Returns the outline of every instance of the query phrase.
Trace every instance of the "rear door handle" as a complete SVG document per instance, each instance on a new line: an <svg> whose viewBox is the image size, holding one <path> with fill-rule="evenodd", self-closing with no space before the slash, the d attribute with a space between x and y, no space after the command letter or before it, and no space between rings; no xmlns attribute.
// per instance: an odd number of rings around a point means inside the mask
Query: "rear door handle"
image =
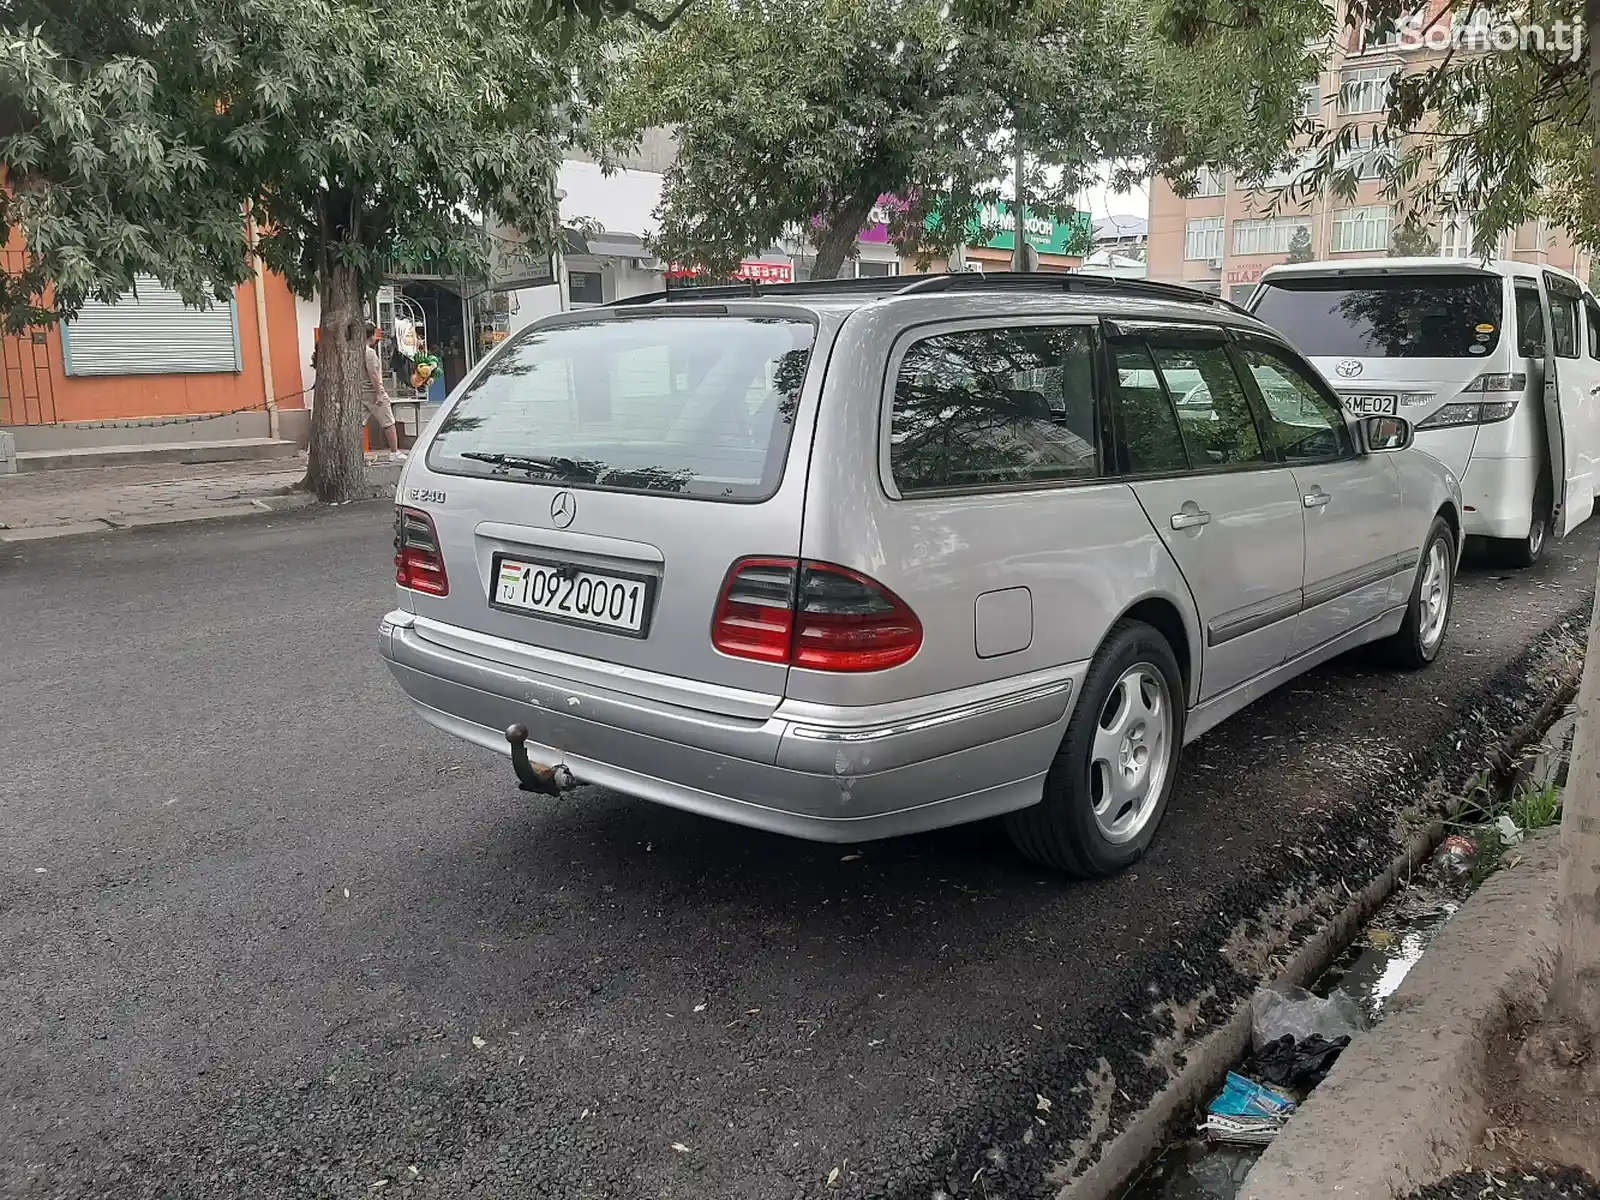
<svg viewBox="0 0 1600 1200"><path fill-rule="evenodd" d="M1171 529L1178 530L1199 527L1211 523L1211 514L1207 511L1191 509L1172 514L1170 519Z"/></svg>
<svg viewBox="0 0 1600 1200"><path fill-rule="evenodd" d="M1319 508L1327 505L1333 499L1331 494L1316 488L1311 492L1303 495L1303 503L1305 508L1310 509Z"/></svg>

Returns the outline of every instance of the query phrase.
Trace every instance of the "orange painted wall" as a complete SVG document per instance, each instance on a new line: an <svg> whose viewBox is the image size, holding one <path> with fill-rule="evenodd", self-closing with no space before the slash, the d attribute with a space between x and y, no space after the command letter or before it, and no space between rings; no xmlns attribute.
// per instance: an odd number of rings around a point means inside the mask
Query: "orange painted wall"
<svg viewBox="0 0 1600 1200"><path fill-rule="evenodd" d="M241 368L240 373L67 377L59 328L48 333L54 422L95 421L228 412L265 406L254 282L242 284L236 292ZM268 338L274 377L274 391L282 408L304 408L304 396L288 395L300 391L297 321L293 296L281 276L267 275Z"/></svg>

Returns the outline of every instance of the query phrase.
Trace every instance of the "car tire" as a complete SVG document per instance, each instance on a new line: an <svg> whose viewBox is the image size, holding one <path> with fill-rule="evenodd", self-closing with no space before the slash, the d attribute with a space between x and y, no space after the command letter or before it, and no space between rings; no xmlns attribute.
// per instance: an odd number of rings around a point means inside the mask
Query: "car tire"
<svg viewBox="0 0 1600 1200"><path fill-rule="evenodd" d="M1404 670L1419 670L1435 660L1443 644L1453 607L1456 561L1455 540L1449 525L1442 517L1436 517L1425 540L1400 631L1379 644L1389 663Z"/></svg>
<svg viewBox="0 0 1600 1200"><path fill-rule="evenodd" d="M1490 539L1491 556L1498 565L1515 568L1527 568L1536 564L1542 557L1550 539L1552 522L1550 489L1542 480L1534 495L1529 533L1522 538Z"/></svg>
<svg viewBox="0 0 1600 1200"><path fill-rule="evenodd" d="M1137 860L1151 844L1174 787L1182 746L1187 703L1178 663L1170 644L1158 630L1140 621L1123 620L1114 625L1091 664L1061 744L1045 780L1043 801L1006 817L1007 832L1023 856L1077 878L1098 878L1116 874Z"/></svg>

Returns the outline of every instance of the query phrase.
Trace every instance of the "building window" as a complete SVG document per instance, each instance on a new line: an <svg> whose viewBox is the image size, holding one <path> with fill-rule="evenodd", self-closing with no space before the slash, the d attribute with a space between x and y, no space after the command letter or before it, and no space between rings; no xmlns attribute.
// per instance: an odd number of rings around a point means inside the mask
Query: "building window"
<svg viewBox="0 0 1600 1200"><path fill-rule="evenodd" d="M1280 189L1289 187L1298 183L1315 165L1317 158L1317 151L1310 149L1297 151L1292 160L1264 179L1261 185L1267 188Z"/></svg>
<svg viewBox="0 0 1600 1200"><path fill-rule="evenodd" d="M1299 90L1299 106L1298 115L1301 119L1310 120L1320 119L1322 99L1320 83L1314 81L1303 85Z"/></svg>
<svg viewBox="0 0 1600 1200"><path fill-rule="evenodd" d="M115 304L87 301L74 319L63 326L65 373L70 376L109 376L192 373L240 373L241 363L235 298L203 309L186 306L178 293L157 283L153 278L139 277L135 290Z"/></svg>
<svg viewBox="0 0 1600 1200"><path fill-rule="evenodd" d="M598 271L569 271L568 276L569 299L573 304L592 305L604 304L603 274Z"/></svg>
<svg viewBox="0 0 1600 1200"><path fill-rule="evenodd" d="M1468 258L1474 255L1474 219L1471 214L1458 213L1448 215L1441 221L1439 232L1439 252L1442 257L1453 258Z"/></svg>
<svg viewBox="0 0 1600 1200"><path fill-rule="evenodd" d="M1388 82L1394 71L1388 67L1369 67L1343 72L1339 100L1339 112L1343 115L1377 113L1383 111L1387 103L1389 89Z"/></svg>
<svg viewBox="0 0 1600 1200"><path fill-rule="evenodd" d="M1353 172L1356 180L1372 180L1388 178L1393 172L1396 164L1395 152L1389 147L1362 147L1358 145L1342 152L1336 157L1335 170L1342 172L1348 170Z"/></svg>
<svg viewBox="0 0 1600 1200"><path fill-rule="evenodd" d="M899 264L893 261L885 262L862 259L857 261L857 273L860 278L886 277L899 275Z"/></svg>
<svg viewBox="0 0 1600 1200"><path fill-rule="evenodd" d="M1236 221L1234 225L1234 253L1242 255L1274 254L1287 253L1290 243L1298 230L1304 229L1309 232L1309 224L1305 220L1269 219Z"/></svg>
<svg viewBox="0 0 1600 1200"><path fill-rule="evenodd" d="M1223 254L1224 225L1221 217L1189 219L1185 228L1185 258L1189 260L1209 260L1220 259Z"/></svg>
<svg viewBox="0 0 1600 1200"><path fill-rule="evenodd" d="M1209 168L1201 167L1197 173L1197 187L1194 194L1195 198L1220 196L1224 194L1225 186L1223 178L1215 171Z"/></svg>
<svg viewBox="0 0 1600 1200"><path fill-rule="evenodd" d="M1334 210L1332 252L1347 252L1387 250L1390 244L1391 212L1386 205Z"/></svg>

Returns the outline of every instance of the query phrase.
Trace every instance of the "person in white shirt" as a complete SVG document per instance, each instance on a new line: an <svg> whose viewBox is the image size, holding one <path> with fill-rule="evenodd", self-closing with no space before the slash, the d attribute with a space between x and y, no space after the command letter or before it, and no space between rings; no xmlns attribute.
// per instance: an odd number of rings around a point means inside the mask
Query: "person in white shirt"
<svg viewBox="0 0 1600 1200"><path fill-rule="evenodd" d="M391 399L384 386L378 350L381 334L376 323L368 322L366 327L367 341L365 355L367 386L363 388L363 400L369 413L382 428L388 449L389 461L405 460L406 454L398 449L398 434Z"/></svg>

